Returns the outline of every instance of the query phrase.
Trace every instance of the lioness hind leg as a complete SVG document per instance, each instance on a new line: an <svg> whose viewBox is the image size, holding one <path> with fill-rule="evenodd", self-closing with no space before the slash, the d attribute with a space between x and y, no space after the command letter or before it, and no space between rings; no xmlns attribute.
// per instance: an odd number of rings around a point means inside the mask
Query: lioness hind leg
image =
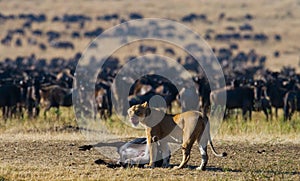
<svg viewBox="0 0 300 181"><path fill-rule="evenodd" d="M189 134L185 135L183 139L182 150L182 160L179 166L174 168L176 169L180 169L184 167L189 160L190 158L190 152L194 142L195 142L196 138L197 137L190 135L192 134Z"/></svg>
<svg viewBox="0 0 300 181"><path fill-rule="evenodd" d="M202 171L206 170L206 166L208 162L207 147L208 146L203 147L202 145L200 146L199 147L201 154L202 159L201 164L200 166L195 169L199 170L204 170Z"/></svg>
<svg viewBox="0 0 300 181"><path fill-rule="evenodd" d="M195 169L199 170L205 170L206 168L206 166L208 162L207 148L207 144L209 139L209 135L207 134L206 134L209 129L206 127L202 135L202 136L199 137L197 141L198 141L199 148L201 155L202 160L201 161L201 165Z"/></svg>
<svg viewBox="0 0 300 181"><path fill-rule="evenodd" d="M182 157L182 161L179 166L174 167L174 169L180 169L184 167L189 160L190 158L190 149L186 148L182 148L182 152L183 156Z"/></svg>

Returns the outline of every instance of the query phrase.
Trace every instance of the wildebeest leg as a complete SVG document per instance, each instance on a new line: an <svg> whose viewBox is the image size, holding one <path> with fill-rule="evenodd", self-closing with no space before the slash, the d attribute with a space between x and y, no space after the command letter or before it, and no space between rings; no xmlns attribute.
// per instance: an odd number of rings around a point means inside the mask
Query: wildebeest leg
<svg viewBox="0 0 300 181"><path fill-rule="evenodd" d="M6 110L6 106L3 106L2 109L2 114L5 121L6 121L7 117L6 113L7 111Z"/></svg>
<svg viewBox="0 0 300 181"><path fill-rule="evenodd" d="M106 119L107 119L105 110L101 108L99 112L100 116L100 118L105 120Z"/></svg>
<svg viewBox="0 0 300 181"><path fill-rule="evenodd" d="M271 122L273 120L273 116L272 109L271 107L267 108L269 109L270 118Z"/></svg>
<svg viewBox="0 0 300 181"><path fill-rule="evenodd" d="M59 116L60 112L59 105L56 109L56 118L59 119Z"/></svg>
<svg viewBox="0 0 300 181"><path fill-rule="evenodd" d="M278 118L278 109L279 108L275 107L275 116L277 120Z"/></svg>
<svg viewBox="0 0 300 181"><path fill-rule="evenodd" d="M7 109L8 114L8 118L11 119L12 117L12 115L14 111L14 107L10 106L8 106L8 111Z"/></svg>
<svg viewBox="0 0 300 181"><path fill-rule="evenodd" d="M251 122L252 119L252 109L251 108L247 111L249 111L249 118Z"/></svg>
<svg viewBox="0 0 300 181"><path fill-rule="evenodd" d="M242 109L242 115L244 120L247 121L246 112L247 114L247 110L244 106Z"/></svg>
<svg viewBox="0 0 300 181"><path fill-rule="evenodd" d="M209 104L204 104L203 107L203 114L207 116L209 112ZM212 108L211 109L212 111Z"/></svg>
<svg viewBox="0 0 300 181"><path fill-rule="evenodd" d="M108 112L108 117L111 117L112 113L112 109L111 105L109 105Z"/></svg>
<svg viewBox="0 0 300 181"><path fill-rule="evenodd" d="M36 105L35 108L35 115L34 116L35 118L39 116L40 109L39 105Z"/></svg>
<svg viewBox="0 0 300 181"><path fill-rule="evenodd" d="M28 115L31 119L33 116L33 106L31 102L29 102L27 107L28 111Z"/></svg>
<svg viewBox="0 0 300 181"><path fill-rule="evenodd" d="M20 118L23 118L24 116L22 106L21 104L18 104L18 113Z"/></svg>
<svg viewBox="0 0 300 181"><path fill-rule="evenodd" d="M295 106L290 106L292 107L291 110L290 114L288 114L288 120L292 120L291 119L296 109Z"/></svg>
<svg viewBox="0 0 300 181"><path fill-rule="evenodd" d="M44 112L44 118L48 117L47 116L47 113L50 109L52 107L50 103L45 109Z"/></svg>
<svg viewBox="0 0 300 181"><path fill-rule="evenodd" d="M17 116L17 107L15 106L11 106L10 117L11 118L16 118Z"/></svg>
<svg viewBox="0 0 300 181"><path fill-rule="evenodd" d="M266 117L267 122L268 120L268 112L267 108L263 108L263 111Z"/></svg>
<svg viewBox="0 0 300 181"><path fill-rule="evenodd" d="M171 114L172 112L172 103L170 103L169 105L168 103L167 109L167 113Z"/></svg>

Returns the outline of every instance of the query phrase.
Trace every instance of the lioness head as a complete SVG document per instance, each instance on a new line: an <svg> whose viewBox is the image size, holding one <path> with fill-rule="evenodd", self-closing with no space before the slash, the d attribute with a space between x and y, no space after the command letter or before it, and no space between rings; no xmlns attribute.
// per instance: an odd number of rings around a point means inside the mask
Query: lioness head
<svg viewBox="0 0 300 181"><path fill-rule="evenodd" d="M142 123L143 125L145 117L147 117L150 113L151 111L147 102L146 102L142 104L135 105L128 109L128 114L131 124L135 127L140 123Z"/></svg>

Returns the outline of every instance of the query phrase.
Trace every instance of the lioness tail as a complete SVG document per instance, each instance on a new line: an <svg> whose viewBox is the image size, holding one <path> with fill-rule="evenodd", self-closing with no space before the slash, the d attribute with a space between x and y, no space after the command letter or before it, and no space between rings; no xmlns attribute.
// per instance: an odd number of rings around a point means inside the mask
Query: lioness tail
<svg viewBox="0 0 300 181"><path fill-rule="evenodd" d="M218 157L225 157L228 155L226 154L228 153L224 152L220 154L217 153L213 145L212 140L209 132L209 143L211 147L213 154Z"/></svg>

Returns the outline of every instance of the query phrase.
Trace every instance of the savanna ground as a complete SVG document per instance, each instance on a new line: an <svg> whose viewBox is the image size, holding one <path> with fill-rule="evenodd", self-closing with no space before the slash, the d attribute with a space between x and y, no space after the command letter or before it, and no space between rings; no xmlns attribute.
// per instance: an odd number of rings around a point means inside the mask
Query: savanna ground
<svg viewBox="0 0 300 181"><path fill-rule="evenodd" d="M63 109L61 117L57 120L54 112L45 119L40 118L35 120L10 120L5 123L1 122L0 147L0 174L2 180L85 180L89 179L94 180L126 180L130 179L157 180L251 180L300 180L300 136L300 120L295 116L293 120L289 122L284 122L281 120L266 121L261 113L256 113L253 120L245 122L239 118L237 120L232 118L223 122L218 132L213 141L218 152L226 151L229 155L225 158L216 158L208 149L209 161L207 171L196 171L195 167L199 165L201 160L199 151L195 144L192 151L192 155L187 168L180 170L174 170L166 168L157 168L153 169L135 168L109 167L115 160L106 156L116 154L116 148L110 149L104 153L96 148L84 151L79 150L80 146L91 144L87 139L86 134L82 134L73 116L66 114L72 110ZM103 122L113 135L121 135L122 140L126 140L143 134L143 130L137 130L130 127L115 119L111 119ZM177 150L171 157L171 165L178 165L181 160L181 151Z"/></svg>
<svg viewBox="0 0 300 181"><path fill-rule="evenodd" d="M95 149L87 151L79 151L78 147L89 143L79 129L71 110L65 109L61 112L61 119L56 119L54 112L46 119L40 118L32 120L26 118L21 120L14 119L0 122L0 180L129 180L133 179L154 180L218 180L300 180L300 123L299 114L295 115L293 121L285 122L281 119L267 122L261 113L256 113L252 121L245 122L240 119L231 119L223 122L214 140L217 151L227 151L228 157L224 158L216 158L209 152L210 158L207 171L196 171L193 166L199 165L200 161L199 151L194 146L191 159L188 164L189 168L174 171L170 169L157 168L153 170L149 169L133 168L128 169L120 168L110 168L104 163L112 161ZM282 41L278 43L271 41L265 43L239 42L240 49L247 51L253 48L258 52L268 56L267 67L277 71L284 65L298 66L300 48L299 43L300 18L299 9L300 5L298 1L289 0L285 1L233 1L227 2L215 1L190 1L186 2L178 1L98 1L94 0L84 1L40 1L36 0L28 1L16 1L0 0L0 12L4 14L33 13L46 13L49 18L66 13L85 14L93 17L110 13L118 13L123 17L127 17L129 12L138 12L147 17L169 18L177 20L191 12L207 14L208 18L212 23L194 22L187 25L197 32L201 34L211 29L222 33L227 25L238 26L244 23L240 18L247 13L254 15L255 19L250 22L254 27L255 32L263 32L269 35L282 34ZM24 46L20 48L1 46L0 53L1 59L8 57L14 58L19 55L27 56L33 53L42 58L63 57L70 58L75 51L48 49L46 53L35 47L28 47ZM129 137L141 135L141 131L134 130L119 122L115 118L106 122L112 133ZM50 30L64 31L64 26L60 24L53 25L49 22L45 24L35 24L33 28L39 28L45 31ZM91 40L82 39L74 41L76 51L84 51ZM9 28L17 28L21 25L19 21L4 24L0 26L0 36ZM218 16L222 11L229 17L237 17L236 21L226 22L218 22ZM180 150L171 157L171 164L179 164L181 157ZM87 29L93 29L99 25L94 23L87 23ZM221 42L208 41L211 46L223 46ZM278 59L273 57L273 52L277 50L281 51L281 55ZM108 28L114 25L102 22L101 27ZM39 41L47 41L42 36Z"/></svg>

